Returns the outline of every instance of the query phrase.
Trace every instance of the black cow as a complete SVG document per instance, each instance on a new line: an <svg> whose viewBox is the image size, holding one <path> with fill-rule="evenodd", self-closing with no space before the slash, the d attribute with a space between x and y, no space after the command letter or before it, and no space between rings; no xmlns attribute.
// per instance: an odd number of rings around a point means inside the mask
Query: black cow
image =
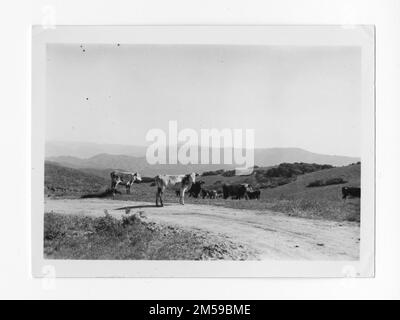
<svg viewBox="0 0 400 320"><path fill-rule="evenodd" d="M191 187L188 191L188 195L191 197L198 198L199 195L202 189L202 185L204 184L204 181L198 181L194 183L193 183Z"/></svg>
<svg viewBox="0 0 400 320"><path fill-rule="evenodd" d="M202 199L206 199L204 198L209 197L209 191L205 189L201 189L200 195Z"/></svg>
<svg viewBox="0 0 400 320"><path fill-rule="evenodd" d="M249 199L255 199L259 200L260 198L260 190L255 190L253 191L247 191L247 196L248 194Z"/></svg>
<svg viewBox="0 0 400 320"><path fill-rule="evenodd" d="M209 190L208 193L210 199L216 199L218 194L217 191L218 190Z"/></svg>
<svg viewBox="0 0 400 320"><path fill-rule="evenodd" d="M360 198L361 190L361 188L359 187L342 187L342 193L343 199L347 199L348 196L359 198Z"/></svg>
<svg viewBox="0 0 400 320"><path fill-rule="evenodd" d="M217 191L215 190L211 190L201 189L201 193L200 194L203 199L205 199L207 197L211 199L216 199L218 195Z"/></svg>
<svg viewBox="0 0 400 320"><path fill-rule="evenodd" d="M247 191L251 191L251 187L247 184L235 184L231 185L225 184L221 187L223 188L223 198L226 199L229 197L233 199L239 199L239 200L244 197L247 201L248 199Z"/></svg>

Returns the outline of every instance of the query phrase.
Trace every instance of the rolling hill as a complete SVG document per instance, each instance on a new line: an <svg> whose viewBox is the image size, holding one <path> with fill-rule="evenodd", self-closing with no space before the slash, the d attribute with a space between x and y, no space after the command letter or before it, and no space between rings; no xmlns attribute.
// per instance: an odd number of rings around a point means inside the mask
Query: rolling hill
<svg viewBox="0 0 400 320"><path fill-rule="evenodd" d="M44 180L45 194L64 195L69 195L96 192L107 187L109 184L109 180L80 170L64 167L56 163L45 161L45 175Z"/></svg>
<svg viewBox="0 0 400 320"><path fill-rule="evenodd" d="M99 154L105 153L110 154L116 155L123 154L135 157L143 157L146 151L146 147L142 146L137 146L114 144L106 144L83 142L72 142L54 141L50 141L45 143L45 154L46 158L62 156L68 156L80 158L89 158Z"/></svg>
<svg viewBox="0 0 400 320"><path fill-rule="evenodd" d="M265 210L270 210L287 214L291 216L342 221L360 221L360 198L344 200L342 198L341 188L345 186L360 186L361 170L361 164L355 164L346 166L320 170L313 172L298 175L286 184L270 188L262 188L260 200L240 201L219 199L215 201L208 199L207 204L226 206L241 209L257 210L261 212ZM220 175L201 177L205 182L204 187L207 189L216 189L221 186L221 183L249 183L256 187L260 185L260 181L256 180L258 175L254 174L250 176L242 176L224 177ZM343 184L330 185L317 187L308 187L309 183L319 180L325 180L341 178L347 182ZM260 169L265 171L265 168L260 168ZM195 200L200 202L205 200Z"/></svg>
<svg viewBox="0 0 400 320"><path fill-rule="evenodd" d="M296 180L287 184L274 188L263 189L262 197L266 199L285 199L289 200L302 199L321 199L321 198L334 201L338 200L342 201L341 196L341 187L346 186L360 187L361 164L352 165L332 168L297 176ZM331 185L312 188L307 186L312 182L319 180L323 180L325 181L334 178L342 178L348 183L336 185Z"/></svg>
<svg viewBox="0 0 400 320"><path fill-rule="evenodd" d="M150 165L144 156L137 156L139 148L136 151L136 155L124 154L101 153L88 157L81 157L71 156L75 153L69 148L65 148L64 155L52 156L48 156L47 160L58 163L64 166L74 168L111 169L117 169L140 172L144 176L154 176L161 173L170 174L178 174L190 172L194 172L201 173L205 171L214 171L219 169L230 170L235 168L235 165L224 165L226 164L216 165L212 164L206 165L189 164L189 165L176 164L170 165ZM262 167L268 167L277 165L284 162L289 163L298 162L327 164L335 166L347 165L359 161L358 158L317 154L296 148L274 148L270 149L255 149L255 164Z"/></svg>
<svg viewBox="0 0 400 320"><path fill-rule="evenodd" d="M138 172L143 176L153 177L159 174L179 174L191 172L195 172L200 173L206 171L213 171L221 168L228 169L234 169L234 165L184 165L180 164L170 165L149 165L144 157L135 157L124 155L101 154L85 159L68 156L51 157L46 160L57 163L63 166L78 169L106 170L109 172L112 170L124 170L134 172Z"/></svg>

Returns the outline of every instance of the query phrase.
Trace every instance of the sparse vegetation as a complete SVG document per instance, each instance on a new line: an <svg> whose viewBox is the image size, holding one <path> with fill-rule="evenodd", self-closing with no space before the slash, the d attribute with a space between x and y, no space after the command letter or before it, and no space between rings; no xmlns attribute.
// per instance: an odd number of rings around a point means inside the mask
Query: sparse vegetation
<svg viewBox="0 0 400 320"><path fill-rule="evenodd" d="M51 212L44 215L44 252L46 257L50 259L99 259L103 260L114 259L135 260L139 259L148 260L205 260L210 259L215 260L219 259L242 260L250 258L254 252L245 247L226 240L220 241L213 236L205 232L195 231L187 231L171 226L165 226L146 221L140 217L140 213L125 216L121 219L117 219L106 212L104 217L95 218L89 217L64 215Z"/></svg>
<svg viewBox="0 0 400 320"><path fill-rule="evenodd" d="M308 184L307 187L319 187L331 185L342 184L348 183L342 178L330 178L332 179L322 180L316 180Z"/></svg>
<svg viewBox="0 0 400 320"><path fill-rule="evenodd" d="M261 182L270 178L291 178L300 175L326 169L330 169L334 167L330 165L325 165L302 163L283 163L275 167L271 168L267 170L256 170L257 179Z"/></svg>
<svg viewBox="0 0 400 320"><path fill-rule="evenodd" d="M228 171L224 171L221 175L224 177L231 177L235 176L236 172L235 170L226 170Z"/></svg>
<svg viewBox="0 0 400 320"><path fill-rule="evenodd" d="M202 173L203 178L205 176L207 176L218 175L223 174L225 170L223 169L219 169L221 170L211 171L206 171Z"/></svg>
<svg viewBox="0 0 400 320"><path fill-rule="evenodd" d="M109 181L101 177L80 171L80 170L64 167L55 163L49 162L45 162L45 194L55 196L61 197L77 195L81 195L85 193L89 193L98 192L105 189L109 185Z"/></svg>

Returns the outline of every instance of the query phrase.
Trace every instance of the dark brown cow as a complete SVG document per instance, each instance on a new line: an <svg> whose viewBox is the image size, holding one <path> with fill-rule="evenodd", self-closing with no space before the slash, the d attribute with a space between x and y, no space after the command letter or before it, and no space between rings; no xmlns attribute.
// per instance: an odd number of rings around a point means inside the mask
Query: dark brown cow
<svg viewBox="0 0 400 320"><path fill-rule="evenodd" d="M210 199L216 199L218 194L216 190L209 190L208 194Z"/></svg>
<svg viewBox="0 0 400 320"><path fill-rule="evenodd" d="M347 199L347 197L360 198L361 190L361 188L359 187L342 187L342 197L343 199Z"/></svg>
<svg viewBox="0 0 400 320"><path fill-rule="evenodd" d="M199 195L202 189L202 185L206 182L202 181L196 181L196 182L192 184L192 185L188 191L188 195L191 197L198 198Z"/></svg>
<svg viewBox="0 0 400 320"><path fill-rule="evenodd" d="M248 199L247 191L251 191L251 187L247 184L234 184L230 185L228 184L224 184L222 188L223 188L223 198L226 199L229 197L233 199L239 199L239 200L244 197L247 201Z"/></svg>
<svg viewBox="0 0 400 320"><path fill-rule="evenodd" d="M255 190L253 191L247 191L247 196L248 194L249 199L254 199L259 200L260 198L260 192L261 194L260 190Z"/></svg>
<svg viewBox="0 0 400 320"><path fill-rule="evenodd" d="M200 195L202 199L204 199L209 196L209 191L205 189L202 189Z"/></svg>

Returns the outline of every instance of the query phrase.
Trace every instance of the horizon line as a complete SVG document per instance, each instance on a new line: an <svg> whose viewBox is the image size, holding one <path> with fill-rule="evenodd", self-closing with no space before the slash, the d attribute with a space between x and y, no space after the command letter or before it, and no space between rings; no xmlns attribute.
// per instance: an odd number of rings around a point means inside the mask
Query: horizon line
<svg viewBox="0 0 400 320"><path fill-rule="evenodd" d="M115 143L109 143L81 141L77 141L55 140L46 140L45 144L49 143L53 143L86 144L100 145L118 146L129 147L146 148L149 146L145 145L135 145ZM325 153L316 152L306 149L299 147L256 147L254 148L242 148L240 149L253 150L278 149L296 149L304 151L311 153L316 154L327 156L334 156L341 157L354 158L361 159L361 156ZM109 153L105 152L101 152L94 155L105 154L124 155L128 155L130 154L119 153L121 154ZM230 146L225 147L221 146L220 149L230 148L235 149L234 147ZM197 148L207 148L201 145L197 145ZM210 149L217 149L219 148L215 148L207 147ZM170 146L166 145L165 147L167 148ZM181 145L177 145L178 147Z"/></svg>

